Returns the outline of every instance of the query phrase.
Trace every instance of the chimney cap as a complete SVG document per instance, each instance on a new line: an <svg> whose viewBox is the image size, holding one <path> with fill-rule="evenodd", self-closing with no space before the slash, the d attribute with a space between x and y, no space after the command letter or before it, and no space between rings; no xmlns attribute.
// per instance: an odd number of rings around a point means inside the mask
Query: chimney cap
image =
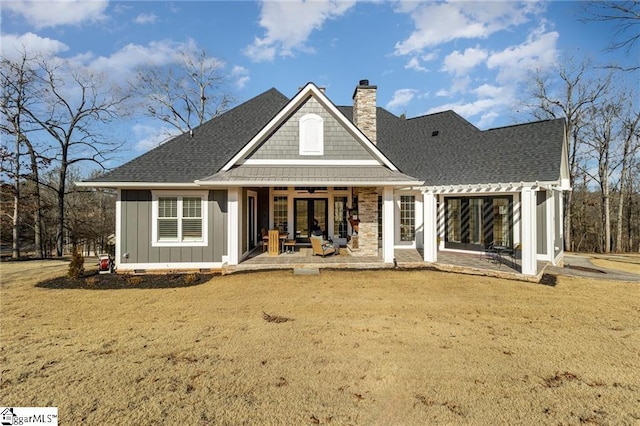
<svg viewBox="0 0 640 426"><path fill-rule="evenodd" d="M362 79L356 87L353 94L352 98L356 98L355 97L359 89L370 89L377 90L377 86L373 85L370 85L369 80L367 79Z"/></svg>

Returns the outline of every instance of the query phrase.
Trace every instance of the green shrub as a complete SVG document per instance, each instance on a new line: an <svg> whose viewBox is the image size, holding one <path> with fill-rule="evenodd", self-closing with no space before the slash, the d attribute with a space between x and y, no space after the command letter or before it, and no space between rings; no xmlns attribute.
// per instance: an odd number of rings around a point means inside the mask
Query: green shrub
<svg viewBox="0 0 640 426"><path fill-rule="evenodd" d="M69 277L74 278L80 278L84 273L84 258L80 252L76 249L74 249L73 257L70 263L68 273Z"/></svg>

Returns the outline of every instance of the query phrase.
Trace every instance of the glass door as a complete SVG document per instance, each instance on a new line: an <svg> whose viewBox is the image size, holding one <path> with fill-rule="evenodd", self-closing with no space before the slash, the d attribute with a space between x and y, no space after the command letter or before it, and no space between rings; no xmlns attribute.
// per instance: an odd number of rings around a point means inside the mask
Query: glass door
<svg viewBox="0 0 640 426"><path fill-rule="evenodd" d="M445 247L466 250L481 250L492 243L510 247L512 243L513 215L513 207L512 196L483 197L475 197L445 198L445 213L446 217L445 228Z"/></svg>
<svg viewBox="0 0 640 426"><path fill-rule="evenodd" d="M298 242L310 242L309 238L315 231L327 237L328 215L328 200L325 198L304 198L306 199L298 198L294 200L294 227L295 237Z"/></svg>

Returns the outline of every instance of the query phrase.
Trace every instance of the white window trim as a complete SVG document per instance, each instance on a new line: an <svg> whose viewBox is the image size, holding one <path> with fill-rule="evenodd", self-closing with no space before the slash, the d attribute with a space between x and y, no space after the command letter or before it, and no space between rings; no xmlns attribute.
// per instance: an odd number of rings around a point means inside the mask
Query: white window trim
<svg viewBox="0 0 640 426"><path fill-rule="evenodd" d="M302 116L299 120L299 155L313 155L320 156L324 154L323 123L323 118L316 114L310 113ZM314 149L310 148L307 142L306 135L306 129L308 121L314 121L317 125L317 130L316 137L318 141L318 147Z"/></svg>
<svg viewBox="0 0 640 426"><path fill-rule="evenodd" d="M152 232L151 243L152 247L199 247L208 246L208 191L152 191ZM202 229L203 237L201 241L158 241L158 197L178 197L178 231L180 236L182 226L181 222L182 216L182 199L185 197L200 197L202 201Z"/></svg>

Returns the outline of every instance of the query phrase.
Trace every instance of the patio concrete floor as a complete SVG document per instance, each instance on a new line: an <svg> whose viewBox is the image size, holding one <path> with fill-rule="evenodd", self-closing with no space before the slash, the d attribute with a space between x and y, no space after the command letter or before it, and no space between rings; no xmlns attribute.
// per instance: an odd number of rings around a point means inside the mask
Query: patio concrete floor
<svg viewBox="0 0 640 426"><path fill-rule="evenodd" d="M395 256L396 264L384 262L380 256L355 256L345 247L341 248L339 254L322 257L313 255L311 247L297 247L293 253L282 253L277 256L269 256L268 252L263 252L262 247L258 246L250 255L237 266L227 268L225 272L229 273L234 272L279 269L306 269L310 268L353 269L365 269L396 268L409 269L430 268L444 271L538 282L548 262L538 262L538 276L521 275L521 267L519 259L514 260L509 257L503 257L499 259L491 259L479 253L464 253L439 250L436 263L424 262L422 250L410 249L395 249Z"/></svg>

